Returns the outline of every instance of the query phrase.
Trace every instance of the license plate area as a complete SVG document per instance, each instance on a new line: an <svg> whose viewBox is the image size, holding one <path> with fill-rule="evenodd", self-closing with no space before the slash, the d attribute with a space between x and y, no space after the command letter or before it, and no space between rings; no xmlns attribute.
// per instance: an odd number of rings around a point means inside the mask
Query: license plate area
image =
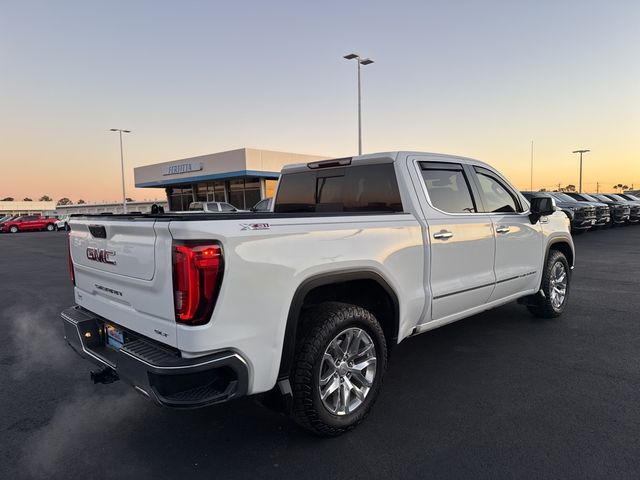
<svg viewBox="0 0 640 480"><path fill-rule="evenodd" d="M106 322L104 326L106 345L117 350L119 350L123 346L124 342L124 331Z"/></svg>

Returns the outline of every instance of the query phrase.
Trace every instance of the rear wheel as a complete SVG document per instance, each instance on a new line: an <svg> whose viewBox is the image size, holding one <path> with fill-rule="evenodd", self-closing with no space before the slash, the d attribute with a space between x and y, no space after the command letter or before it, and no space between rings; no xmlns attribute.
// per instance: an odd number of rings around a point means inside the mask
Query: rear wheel
<svg viewBox="0 0 640 480"><path fill-rule="evenodd" d="M545 295L538 305L531 305L527 307L536 317L545 318L554 318L560 316L564 310L566 306L570 289L570 267L566 258L563 253L557 250L551 250L549 254L543 275L541 289Z"/></svg>
<svg viewBox="0 0 640 480"><path fill-rule="evenodd" d="M50 232L53 231L54 231L55 227L54 224L49 223L48 225L47 223L46 230Z"/></svg>
<svg viewBox="0 0 640 480"><path fill-rule="evenodd" d="M18 228L17 226L11 226L10 228L10 232L13 233L17 233L19 229Z"/></svg>
<svg viewBox="0 0 640 480"><path fill-rule="evenodd" d="M360 307L343 303L329 302L320 305L307 312L303 320L304 330L303 337L297 347L292 379L293 403L292 416L297 423L319 435L335 436L350 430L364 420L376 399L381 386L387 363L387 347L383 331L377 319L368 311Z"/></svg>

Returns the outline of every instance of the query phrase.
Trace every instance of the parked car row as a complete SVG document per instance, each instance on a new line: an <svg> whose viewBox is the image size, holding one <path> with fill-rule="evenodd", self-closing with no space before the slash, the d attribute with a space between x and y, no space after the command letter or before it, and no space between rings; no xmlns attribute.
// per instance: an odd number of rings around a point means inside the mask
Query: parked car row
<svg viewBox="0 0 640 480"><path fill-rule="evenodd" d="M52 217L36 215L5 215L0 218L0 232L7 233L16 233L24 231L44 231L67 230L69 229L68 223L69 219L68 215L60 217Z"/></svg>
<svg viewBox="0 0 640 480"><path fill-rule="evenodd" d="M578 234L588 230L603 227L611 227L619 225L636 223L640 222L640 198L630 194L591 194L572 192L521 192L529 200L534 195L547 194L555 200L557 207L567 215L571 222L571 229L573 234Z"/></svg>
<svg viewBox="0 0 640 480"><path fill-rule="evenodd" d="M44 231L69 230L70 215L62 215L55 217L36 215L0 215L0 232L5 233L16 233L26 231ZM265 198L248 210L239 209L231 204L226 202L192 202L189 206L189 212L216 213L226 214L231 213L262 212L266 212L271 211L272 198ZM137 214L142 212L128 212L132 214Z"/></svg>

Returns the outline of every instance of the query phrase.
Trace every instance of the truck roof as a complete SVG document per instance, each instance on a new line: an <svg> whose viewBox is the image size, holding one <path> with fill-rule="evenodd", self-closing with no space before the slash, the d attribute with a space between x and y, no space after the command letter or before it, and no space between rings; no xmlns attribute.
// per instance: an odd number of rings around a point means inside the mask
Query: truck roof
<svg viewBox="0 0 640 480"><path fill-rule="evenodd" d="M399 159L414 155L418 155L434 161L454 161L457 163L471 164L493 169L486 163L479 160L461 156L446 154L429 152L413 151L390 151L388 152L379 152L350 157L335 158L312 163L316 163L333 162L343 160L349 160L351 165L359 165L379 163L389 163L394 162ZM292 173L309 170L309 163L297 163L283 166L282 173Z"/></svg>

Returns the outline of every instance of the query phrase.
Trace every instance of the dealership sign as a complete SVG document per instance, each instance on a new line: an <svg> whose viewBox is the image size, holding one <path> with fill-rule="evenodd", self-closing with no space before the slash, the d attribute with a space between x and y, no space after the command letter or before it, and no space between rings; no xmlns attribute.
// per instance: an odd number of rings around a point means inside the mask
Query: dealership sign
<svg viewBox="0 0 640 480"><path fill-rule="evenodd" d="M203 168L203 163L192 163L189 162L185 163L177 164L164 167L162 170L162 174L165 176L170 175L174 175L188 173L197 171L201 171Z"/></svg>

